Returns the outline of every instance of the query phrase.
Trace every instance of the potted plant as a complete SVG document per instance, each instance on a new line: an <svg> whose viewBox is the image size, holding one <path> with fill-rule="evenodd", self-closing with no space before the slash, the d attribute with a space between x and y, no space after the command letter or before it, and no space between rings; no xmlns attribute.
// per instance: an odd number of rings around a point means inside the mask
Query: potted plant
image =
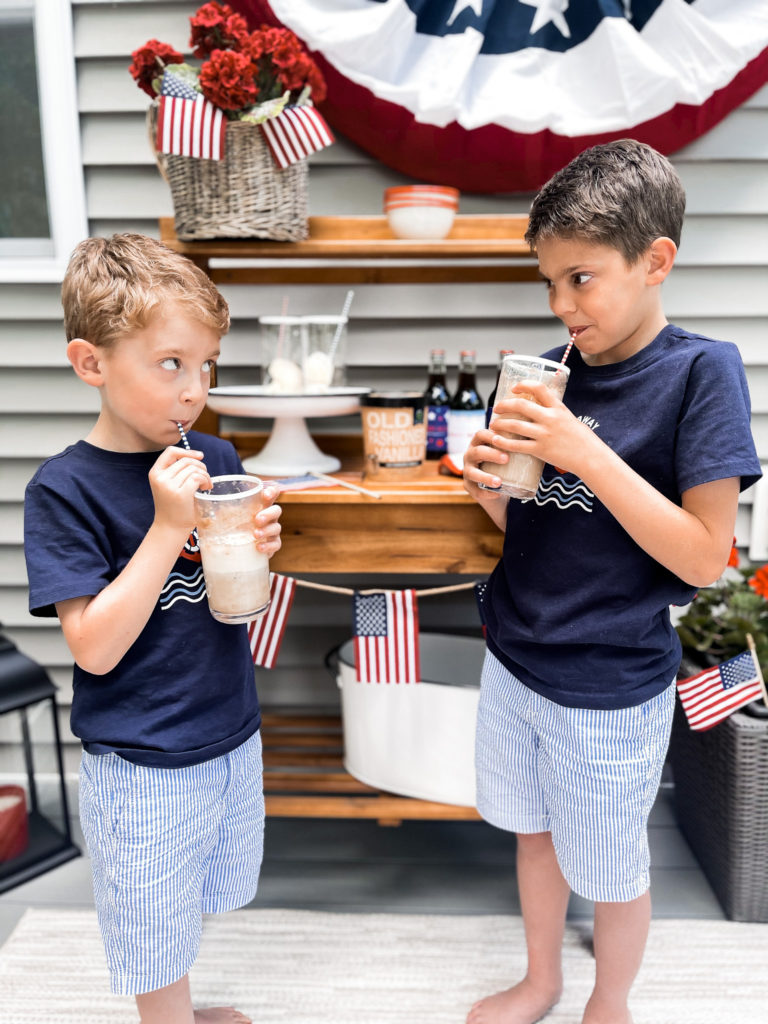
<svg viewBox="0 0 768 1024"><path fill-rule="evenodd" d="M768 710L762 701L755 701L703 732L692 731L678 701L668 756L674 780L674 801L678 823L729 920L768 922L768 882L765 877L768 860ZM738 554L734 547L724 576L713 586L700 591L676 626L685 652L680 675L686 677L707 666L720 663L748 649L747 633L752 636L763 675L768 667L768 566L740 568Z"/></svg>
<svg viewBox="0 0 768 1024"><path fill-rule="evenodd" d="M717 583L699 591L675 628L683 646L683 662L681 674L692 675L701 668L721 663L748 649L748 634L752 637L758 662L762 668L764 677L768 676L768 565L740 567L738 550L733 546L726 571ZM768 708L761 699L746 706L743 712L757 717L768 718Z"/></svg>
<svg viewBox="0 0 768 1024"><path fill-rule="evenodd" d="M166 43L153 38L133 52L129 72L137 84L153 101L149 111L150 137L160 169L172 189L177 236L185 240L233 237L253 237L295 242L307 237L307 155L333 142L333 136L312 104L325 98L324 77L295 34L286 28L264 26L251 32L244 18L226 4L211 2L202 5L191 18L190 60ZM197 112L207 109L206 119L184 112L177 114L178 101L198 103ZM169 101L166 117L159 116L161 102ZM179 118L171 129L171 117Z"/></svg>

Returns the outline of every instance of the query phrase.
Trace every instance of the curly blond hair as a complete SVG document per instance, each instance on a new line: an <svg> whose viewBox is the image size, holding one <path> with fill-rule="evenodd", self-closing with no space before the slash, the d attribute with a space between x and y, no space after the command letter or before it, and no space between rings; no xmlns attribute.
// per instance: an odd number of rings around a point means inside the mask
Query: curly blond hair
<svg viewBox="0 0 768 1024"><path fill-rule="evenodd" d="M73 251L62 285L62 301L67 342L80 337L97 346L109 347L122 335L145 328L155 315L169 303L179 307L184 315L212 329L220 337L229 331L230 319L227 303L205 273L188 259L152 238L134 233L121 233L108 238L92 237L80 242Z"/></svg>

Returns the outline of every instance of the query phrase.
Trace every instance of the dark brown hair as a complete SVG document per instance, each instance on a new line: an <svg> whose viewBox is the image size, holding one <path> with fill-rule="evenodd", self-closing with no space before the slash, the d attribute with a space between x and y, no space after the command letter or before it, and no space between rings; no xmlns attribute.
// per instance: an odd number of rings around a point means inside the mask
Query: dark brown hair
<svg viewBox="0 0 768 1024"><path fill-rule="evenodd" d="M679 246L685 207L685 193L679 177L668 159L649 146L631 139L623 139L586 149L549 180L535 198L531 207L529 224L525 237L533 250L541 238L579 238L592 243L608 245L621 252L628 264L634 264L657 237L668 237Z"/></svg>

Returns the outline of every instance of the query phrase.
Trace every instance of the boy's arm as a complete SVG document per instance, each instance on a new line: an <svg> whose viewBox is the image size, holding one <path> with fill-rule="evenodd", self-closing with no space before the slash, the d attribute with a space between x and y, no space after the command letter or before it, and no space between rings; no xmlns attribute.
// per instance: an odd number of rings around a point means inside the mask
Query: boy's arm
<svg viewBox="0 0 768 1024"><path fill-rule="evenodd" d="M479 487L480 482L494 488L500 486L501 482L499 478L480 469L480 463L493 463L502 464L508 461L508 456L491 445L492 431L483 428L475 434L464 456L463 467L464 488L483 509L502 532L506 530L506 515L509 496L501 492L489 491Z"/></svg>
<svg viewBox="0 0 768 1024"><path fill-rule="evenodd" d="M135 641L148 621L163 587L195 522L193 496L198 487L210 486L210 479L201 461L202 453L171 447L161 454L149 475L155 507L155 519L134 555L115 579L95 596L85 596L57 602L56 607L69 648L78 664L88 672L101 675L113 669ZM254 527L259 547L270 556L280 547L279 506L270 505L259 513ZM264 495L272 502L276 496L276 492Z"/></svg>
<svg viewBox="0 0 768 1024"><path fill-rule="evenodd" d="M149 479L155 506L154 520L138 549L119 575L95 596L85 596L57 602L56 608L69 649L80 667L93 674L102 675L114 668L135 641L148 621L165 581L194 525L193 494L199 487L210 486L210 479L201 461L202 453L171 447L162 453L150 471Z"/></svg>
<svg viewBox="0 0 768 1024"><path fill-rule="evenodd" d="M490 426L497 430L525 435L525 439L512 441L492 432L494 443L509 451L529 452L580 477L641 548L657 561L690 585L697 587L709 585L720 576L726 565L731 548L737 510L740 478L721 479L692 488L682 494L682 508L668 499L629 466L587 426L578 420L544 385L525 382L523 390L535 394L539 405L520 398L500 402Z"/></svg>

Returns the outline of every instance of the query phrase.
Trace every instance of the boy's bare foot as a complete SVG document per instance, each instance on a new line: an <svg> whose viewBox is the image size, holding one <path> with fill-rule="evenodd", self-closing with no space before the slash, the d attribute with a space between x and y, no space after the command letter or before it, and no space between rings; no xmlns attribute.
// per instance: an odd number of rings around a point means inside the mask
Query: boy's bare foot
<svg viewBox="0 0 768 1024"><path fill-rule="evenodd" d="M212 1007L194 1010L194 1018L195 1024L252 1024L251 1018L232 1007Z"/></svg>
<svg viewBox="0 0 768 1024"><path fill-rule="evenodd" d="M467 1024L534 1024L545 1016L560 999L561 989L557 988L549 990L535 987L527 978L511 988L482 999L473 1005L466 1019Z"/></svg>
<svg viewBox="0 0 768 1024"><path fill-rule="evenodd" d="M633 1024L633 1019L629 1011L625 1006L624 1008L605 1006L599 1006L593 996L588 1002L582 1020L582 1024Z"/></svg>

